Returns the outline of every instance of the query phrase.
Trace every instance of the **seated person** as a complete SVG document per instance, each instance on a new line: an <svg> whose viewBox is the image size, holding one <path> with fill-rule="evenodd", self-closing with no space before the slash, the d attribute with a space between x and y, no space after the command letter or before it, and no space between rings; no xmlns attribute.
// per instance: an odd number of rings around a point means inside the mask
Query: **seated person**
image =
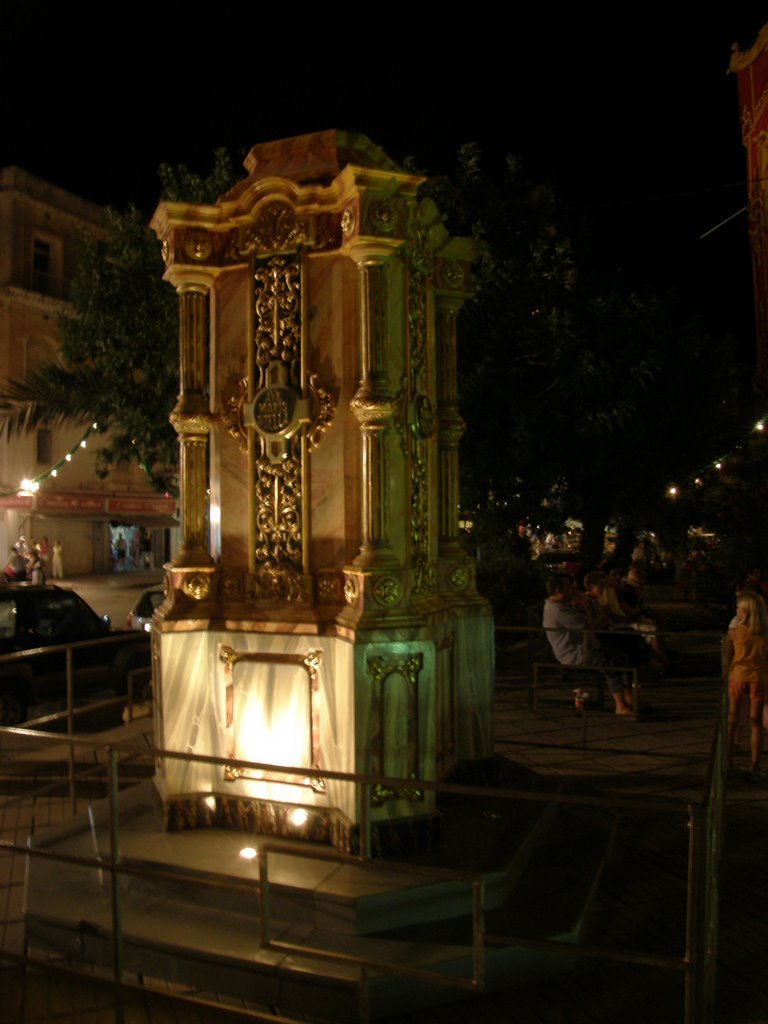
<svg viewBox="0 0 768 1024"><path fill-rule="evenodd" d="M604 575L605 583L604 589L600 599L601 603L609 609L612 620L616 622L623 622L630 617L631 611L623 601L624 591L620 570L617 562L612 559L607 559L600 565L599 570Z"/></svg>
<svg viewBox="0 0 768 1024"><path fill-rule="evenodd" d="M630 611L630 626L641 633L652 654L651 659L662 673L669 667L669 653L662 639L658 636L657 625L643 601L643 597L646 575L644 571L636 566L632 566L627 574L626 585L623 594L623 601Z"/></svg>
<svg viewBox="0 0 768 1024"><path fill-rule="evenodd" d="M600 641L621 653L625 664L641 667L648 664L651 659L651 655L645 643L628 629L633 625L629 620L630 616L621 610L619 616L615 615L605 598L606 592L617 589L609 586L605 573L596 570L586 574L584 581L585 592L576 599L575 603L583 607L590 620L593 629L604 631L609 630L615 631L610 637L600 636Z"/></svg>
<svg viewBox="0 0 768 1024"><path fill-rule="evenodd" d="M583 594L579 595L574 599L574 603L585 611L594 629L609 629L613 621L610 609L603 599L606 586L606 578L604 572L597 570L593 570L585 575L583 582L584 588Z"/></svg>
<svg viewBox="0 0 768 1024"><path fill-rule="evenodd" d="M543 622L549 644L558 663L567 666L583 665L603 670L611 691L617 715L629 715L633 713L633 696L628 674L619 670L611 670L612 666L620 665L626 660L621 653L598 641L590 632L591 625L587 614L574 603L577 598L578 589L573 577L566 573L555 573L547 581L548 598L544 605Z"/></svg>

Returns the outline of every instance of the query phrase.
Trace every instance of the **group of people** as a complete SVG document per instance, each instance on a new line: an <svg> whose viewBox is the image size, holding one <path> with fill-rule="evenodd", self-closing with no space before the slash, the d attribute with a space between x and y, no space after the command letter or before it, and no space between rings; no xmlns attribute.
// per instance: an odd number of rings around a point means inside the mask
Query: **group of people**
<svg viewBox="0 0 768 1024"><path fill-rule="evenodd" d="M554 573L547 581L548 597L544 605L543 622L549 644L557 661L564 666L589 666L603 671L611 691L617 716L634 714L631 667L651 667L663 672L669 664L669 654L643 601L644 571L634 563L623 581L617 564L610 561L585 575L581 591L573 574L566 572ZM728 707L727 756L729 771L735 771L734 758L742 725L749 722L750 779L757 781L765 777L760 766L764 729L768 724L768 587L757 571L748 575L737 591L736 613L729 626L725 652L728 671Z"/></svg>
<svg viewBox="0 0 768 1024"><path fill-rule="evenodd" d="M63 579L63 550L60 540L56 540L52 547L45 535L39 543L34 540L27 542L24 536L20 536L11 549L5 572L6 578L12 582L26 581L38 584L44 583L48 574L49 562L53 579Z"/></svg>
<svg viewBox="0 0 768 1024"><path fill-rule="evenodd" d="M136 527L121 527L113 537L111 550L113 570L117 572L125 572L141 568L154 569L151 532L147 529Z"/></svg>
<svg viewBox="0 0 768 1024"><path fill-rule="evenodd" d="M585 575L581 591L573 574L566 572L556 573L549 577L547 584L548 598L544 606L543 623L550 646L557 661L564 665L593 667L603 671L610 687L617 715L631 715L635 712L631 678L631 668L649 667L663 673L669 665L669 654L643 601L645 574L642 568L633 564L624 580L616 563L610 560Z"/></svg>

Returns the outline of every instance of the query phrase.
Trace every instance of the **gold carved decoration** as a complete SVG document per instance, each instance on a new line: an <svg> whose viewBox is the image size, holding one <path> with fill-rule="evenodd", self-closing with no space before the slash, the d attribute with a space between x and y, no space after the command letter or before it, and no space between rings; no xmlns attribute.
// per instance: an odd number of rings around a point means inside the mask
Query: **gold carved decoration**
<svg viewBox="0 0 768 1024"><path fill-rule="evenodd" d="M419 716L418 681L423 665L423 654L413 653L399 658L386 659L379 657L370 658L367 664L368 672L372 680L370 755L370 771L372 775L385 776L386 754L387 749L402 749L404 740L404 752L407 765L405 778L410 779L419 777ZM395 736L390 734L393 724L386 714L387 684L393 686L395 677L402 679L406 690L405 722L401 720L394 723ZM372 804L379 805L390 799L406 799L414 803L423 799L423 792L412 786L392 788L382 785L377 785L372 788Z"/></svg>
<svg viewBox="0 0 768 1024"><path fill-rule="evenodd" d="M462 265L455 261L445 261L442 266L442 272L446 282L456 288L463 283L464 275L464 271Z"/></svg>
<svg viewBox="0 0 768 1024"><path fill-rule="evenodd" d="M383 606L393 606L399 603L402 597L402 588L400 582L393 577L387 576L377 577L372 588L375 597L379 604Z"/></svg>
<svg viewBox="0 0 768 1024"><path fill-rule="evenodd" d="M242 256L251 253L273 253L294 251L301 245L305 245L311 243L309 223L305 220L298 219L293 208L287 203L274 200L265 204L258 212L255 221L240 230L237 242L237 253Z"/></svg>
<svg viewBox="0 0 768 1024"><path fill-rule="evenodd" d="M211 585L210 575L199 573L184 577L181 589L188 596L197 601L203 600L207 599L210 593Z"/></svg>
<svg viewBox="0 0 768 1024"><path fill-rule="evenodd" d="M409 355L408 398L411 427L409 458L411 469L411 501L410 518L412 547L411 556L414 573L413 591L415 595L422 595L436 588L437 577L430 555L429 465L427 453L427 442L434 429L434 415L427 391L428 384L427 349L427 283L433 268L433 258L429 244L430 226L419 215L417 207L410 226L408 256L408 349Z"/></svg>
<svg viewBox="0 0 768 1024"><path fill-rule="evenodd" d="M357 577L353 575L346 575L344 583L344 597L347 604L353 606L357 604L359 597L359 585Z"/></svg>
<svg viewBox="0 0 768 1024"><path fill-rule="evenodd" d="M355 228L356 222L356 215L353 207L349 207L343 211L341 222L341 228L342 232L346 237L352 234Z"/></svg>
<svg viewBox="0 0 768 1024"><path fill-rule="evenodd" d="M375 228L385 233L391 233L394 229L396 221L395 212L391 204L383 201L377 201L372 204L369 212L370 218Z"/></svg>
<svg viewBox="0 0 768 1024"><path fill-rule="evenodd" d="M238 650L226 645L219 645L219 658L224 667L226 715L226 729L232 729L238 713L234 682L235 667L242 663L275 666L301 667L306 671L309 700L309 719L307 723L308 752L306 766L316 770L321 768L319 689L319 672L323 659L323 650L310 649L304 655L272 654ZM325 782L322 778L301 776L290 773L249 768L232 765L224 765L224 781L231 782L241 778L252 780L277 782L308 787L319 793L325 792ZM229 756L234 760L238 760L233 738L230 742ZM252 760L246 757L239 760Z"/></svg>
<svg viewBox="0 0 768 1024"><path fill-rule="evenodd" d="M256 597L289 602L301 600L304 592L300 583L304 569L302 543L303 526L301 445L298 434L274 438L266 436L255 409L251 422L256 431L257 454L255 459L252 513L254 518L256 575L254 583ZM254 395L266 395L270 388L280 387L287 393L299 396L301 357L301 268L297 260L281 256L255 263L253 274L254 334L253 363L259 378L254 382Z"/></svg>
<svg viewBox="0 0 768 1024"><path fill-rule="evenodd" d="M243 409L247 397L248 387L247 378L241 378L237 383L233 394L225 400L225 410L222 416L223 422L231 436L237 441L238 445L243 451L247 451L247 432L244 421Z"/></svg>
<svg viewBox="0 0 768 1024"><path fill-rule="evenodd" d="M462 566L455 566L451 571L448 577L449 582L454 589L461 590L465 588L469 581L469 573L466 567Z"/></svg>
<svg viewBox="0 0 768 1024"><path fill-rule="evenodd" d="M342 604L343 598L342 577L337 573L328 572L320 575L317 582L318 600L320 604L335 605Z"/></svg>
<svg viewBox="0 0 768 1024"><path fill-rule="evenodd" d="M331 395L318 384L317 375L302 373L301 266L298 260L281 255L253 262L253 334L249 365L255 376L251 387L248 378L240 378L225 403L223 422L242 450L249 451L249 427L253 432L253 486L251 508L254 541L253 554L254 570L247 585L251 599L275 602L308 602L311 598L305 576L302 465L305 452L315 448L334 419L335 403Z"/></svg>
<svg viewBox="0 0 768 1024"><path fill-rule="evenodd" d="M192 229L188 231L184 240L184 252L189 258L199 262L206 260L212 254L212 243L208 232L201 229Z"/></svg>

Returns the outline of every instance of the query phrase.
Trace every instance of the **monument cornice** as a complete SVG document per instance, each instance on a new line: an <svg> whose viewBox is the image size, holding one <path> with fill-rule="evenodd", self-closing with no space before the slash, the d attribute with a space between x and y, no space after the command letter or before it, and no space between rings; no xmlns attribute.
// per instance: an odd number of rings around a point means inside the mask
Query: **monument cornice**
<svg viewBox="0 0 768 1024"><path fill-rule="evenodd" d="M376 265L385 262L405 244L405 240L401 238L393 238L369 236L357 236L346 241L341 250L359 266Z"/></svg>
<svg viewBox="0 0 768 1024"><path fill-rule="evenodd" d="M193 264L173 262L168 265L164 274L164 279L171 283L179 291L198 292L202 294L207 294L219 272L219 268L210 265L202 266Z"/></svg>
<svg viewBox="0 0 768 1024"><path fill-rule="evenodd" d="M752 64L768 47L768 23L762 27L754 44L747 51L742 51L738 43L734 43L732 47L732 54L729 65L728 71L731 73L738 73L742 71Z"/></svg>
<svg viewBox="0 0 768 1024"><path fill-rule="evenodd" d="M415 197L421 184L426 180L424 176L363 167L349 164L339 173L334 182L344 197L349 198L367 191L374 191L383 197L392 198L396 196L411 198Z"/></svg>

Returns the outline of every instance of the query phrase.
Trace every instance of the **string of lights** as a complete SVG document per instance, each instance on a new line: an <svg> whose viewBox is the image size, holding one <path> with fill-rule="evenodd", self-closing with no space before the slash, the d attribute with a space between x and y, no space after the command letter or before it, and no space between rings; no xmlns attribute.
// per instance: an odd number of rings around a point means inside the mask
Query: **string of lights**
<svg viewBox="0 0 768 1024"><path fill-rule="evenodd" d="M726 464L727 460L733 456L734 452L722 455L713 461L708 468L718 471L722 470ZM672 484L667 487L666 494L671 500L680 497L683 493L684 489L678 484ZM768 431L768 413L763 418L759 419L754 425L752 429L755 433L760 434ZM694 487L700 488L705 484L701 475L697 475L691 479Z"/></svg>
<svg viewBox="0 0 768 1024"><path fill-rule="evenodd" d="M0 498L9 497L15 495L22 496L35 494L39 489L42 482L51 477L55 478L62 467L71 462L76 453L87 447L87 441L91 434L98 430L98 425L95 421L87 429L78 442L55 463L46 470L34 477L23 479L18 487L11 490L0 491Z"/></svg>

